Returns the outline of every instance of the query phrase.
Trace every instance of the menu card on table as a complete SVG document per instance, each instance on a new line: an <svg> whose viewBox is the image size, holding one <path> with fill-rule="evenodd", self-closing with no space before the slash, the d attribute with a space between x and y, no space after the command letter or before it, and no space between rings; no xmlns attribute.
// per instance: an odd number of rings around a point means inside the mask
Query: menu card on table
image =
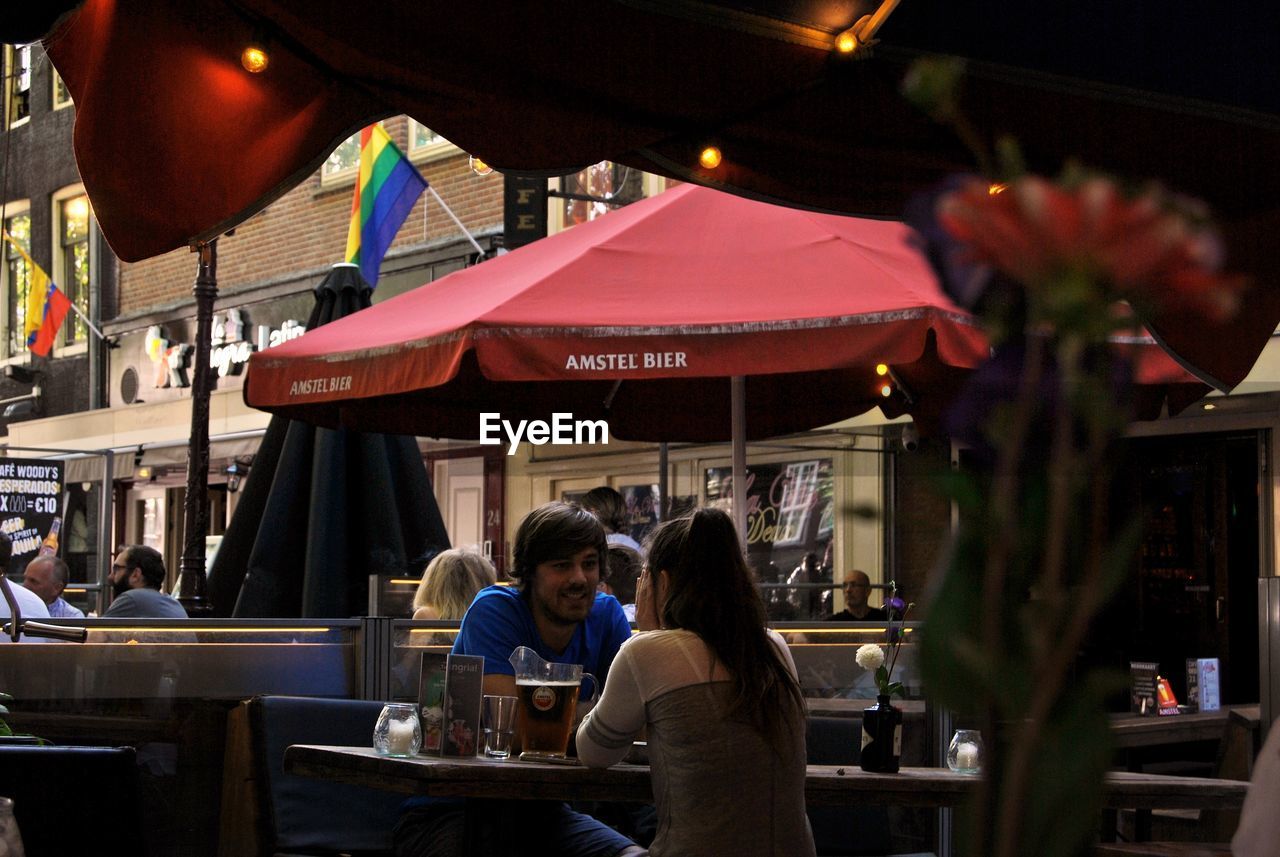
<svg viewBox="0 0 1280 857"><path fill-rule="evenodd" d="M1131 711L1136 714L1143 715L1155 715L1157 710L1157 676L1159 665L1155 662L1130 662L1131 682Z"/></svg>
<svg viewBox="0 0 1280 857"><path fill-rule="evenodd" d="M422 742L421 753L440 756L443 747L445 696L445 688L447 677L447 664L448 652L423 652L418 695L418 700L422 729Z"/></svg>
<svg viewBox="0 0 1280 857"><path fill-rule="evenodd" d="M474 756L478 748L478 739L481 733L481 704L483 693L483 656L448 654L443 751L443 756Z"/></svg>
<svg viewBox="0 0 1280 857"><path fill-rule="evenodd" d="M1220 709L1219 677L1219 662L1217 658L1203 658L1186 660L1187 675L1187 702L1192 711L1214 711Z"/></svg>

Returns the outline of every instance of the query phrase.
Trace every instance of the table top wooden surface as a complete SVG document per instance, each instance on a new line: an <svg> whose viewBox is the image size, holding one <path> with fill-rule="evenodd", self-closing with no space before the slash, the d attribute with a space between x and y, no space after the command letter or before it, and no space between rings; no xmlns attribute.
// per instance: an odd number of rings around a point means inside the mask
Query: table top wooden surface
<svg viewBox="0 0 1280 857"><path fill-rule="evenodd" d="M482 758L387 757L377 755L371 748L305 745L288 746L284 762L288 773L412 794L520 799L589 800L652 802L649 767L622 763L608 769ZM897 774L870 774L855 766L809 765L805 796L809 806L869 804L932 807L957 806L976 786L977 778L938 768L904 768ZM1106 806L1117 808L1240 808L1249 784L1239 781L1114 772L1107 774Z"/></svg>
<svg viewBox="0 0 1280 857"><path fill-rule="evenodd" d="M1187 713L1171 716L1140 716L1132 714L1116 714L1111 716L1111 728L1114 744L1118 748L1144 747L1193 741L1221 740L1229 718L1234 715L1255 728L1260 716L1259 705L1226 707L1208 712Z"/></svg>

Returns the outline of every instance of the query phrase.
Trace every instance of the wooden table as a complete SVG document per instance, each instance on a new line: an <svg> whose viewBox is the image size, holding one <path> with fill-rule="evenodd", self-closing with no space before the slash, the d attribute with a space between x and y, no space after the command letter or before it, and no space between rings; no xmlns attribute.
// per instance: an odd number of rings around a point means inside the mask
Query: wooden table
<svg viewBox="0 0 1280 857"><path fill-rule="evenodd" d="M1223 737L1229 718L1234 714L1244 722L1256 725L1259 718L1259 705L1219 709L1215 711L1165 716L1140 716L1132 714L1117 714L1111 716L1111 728L1114 745L1118 750L1199 741L1218 741Z"/></svg>
<svg viewBox="0 0 1280 857"><path fill-rule="evenodd" d="M371 748L301 745L287 747L284 764L289 773L406 793L514 799L587 800L652 802L649 767L623 764L604 769L479 758L445 759L427 757L397 758L377 756ZM903 768L899 774L871 774L855 766L810 766L807 773L806 799L809 806L838 806L870 804L927 807L951 807L962 803L978 779L938 768ZM1249 784L1239 781L1115 772L1107 774L1105 803L1108 807L1141 809L1188 808L1240 808Z"/></svg>

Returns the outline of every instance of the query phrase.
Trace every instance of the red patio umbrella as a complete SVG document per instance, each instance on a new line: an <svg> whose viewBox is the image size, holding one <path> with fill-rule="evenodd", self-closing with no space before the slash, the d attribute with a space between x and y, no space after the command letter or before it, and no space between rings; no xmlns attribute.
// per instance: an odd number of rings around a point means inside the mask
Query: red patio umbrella
<svg viewBox="0 0 1280 857"><path fill-rule="evenodd" d="M504 420L550 420L556 411L581 419L605 419L616 436L651 441L710 441L731 437L730 377L746 377L746 437L768 437L834 422L882 404L891 412L930 411L988 351L975 321L943 295L927 262L912 248L912 232L900 223L819 214L760 203L687 184L412 291L253 357L244 390L251 406L326 425L451 437L478 437L480 412L499 412ZM882 397L876 363L892 366L910 397Z"/></svg>
<svg viewBox="0 0 1280 857"><path fill-rule="evenodd" d="M491 439L504 441L500 424L539 420L555 427L557 413L564 415L565 440L578 441L575 425L604 419L614 436L651 441L734 441L735 514L744 515L745 440L818 427L880 406L890 415L907 412L931 426L968 374L989 352L975 319L952 304L917 248L915 234L901 223L820 214L761 203L687 184L414 290L253 356L243 389L248 405L321 425L459 438L481 437L487 412ZM1139 373L1147 409L1158 408L1166 389L1203 395L1205 388L1153 345L1140 350ZM892 396L885 398L876 368L881 362L892 369Z"/></svg>

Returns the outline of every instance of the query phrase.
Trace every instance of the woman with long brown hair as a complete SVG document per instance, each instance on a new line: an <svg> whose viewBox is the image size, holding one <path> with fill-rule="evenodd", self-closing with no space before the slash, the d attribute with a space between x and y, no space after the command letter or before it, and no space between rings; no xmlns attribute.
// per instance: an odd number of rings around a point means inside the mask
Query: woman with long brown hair
<svg viewBox="0 0 1280 857"><path fill-rule="evenodd" d="M636 593L638 633L622 646L611 668L599 703L583 722L577 734L578 757L588 766L605 767L621 760L637 735L646 728L659 830L650 850L651 855L802 857L816 853L803 802L806 768L804 705L793 661L781 637L765 627L765 610L744 559L732 521L720 510L703 509L660 526L649 539L646 566Z"/></svg>

